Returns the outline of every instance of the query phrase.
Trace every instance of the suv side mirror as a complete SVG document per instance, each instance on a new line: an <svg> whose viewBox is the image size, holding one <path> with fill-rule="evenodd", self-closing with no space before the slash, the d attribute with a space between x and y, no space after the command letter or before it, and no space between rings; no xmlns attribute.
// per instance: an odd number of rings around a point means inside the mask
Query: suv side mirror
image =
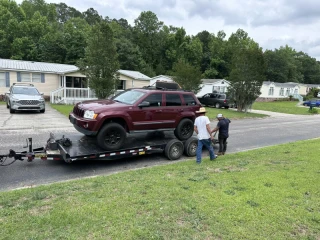
<svg viewBox="0 0 320 240"><path fill-rule="evenodd" d="M150 106L150 102L145 101L141 102L138 106L139 108L148 107Z"/></svg>

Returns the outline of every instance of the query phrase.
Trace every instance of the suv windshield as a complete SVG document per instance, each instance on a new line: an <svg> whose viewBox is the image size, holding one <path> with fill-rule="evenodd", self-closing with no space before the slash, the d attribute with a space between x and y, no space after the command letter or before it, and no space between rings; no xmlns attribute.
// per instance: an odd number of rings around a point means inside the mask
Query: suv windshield
<svg viewBox="0 0 320 240"><path fill-rule="evenodd" d="M40 95L38 91L36 90L38 89L32 88L27 88L19 87L15 87L12 89L12 93L15 94L31 95Z"/></svg>
<svg viewBox="0 0 320 240"><path fill-rule="evenodd" d="M138 101L141 97L145 95L146 93L140 91L134 90L129 90L131 91L126 91L116 96L112 99L115 101L127 104L133 104Z"/></svg>

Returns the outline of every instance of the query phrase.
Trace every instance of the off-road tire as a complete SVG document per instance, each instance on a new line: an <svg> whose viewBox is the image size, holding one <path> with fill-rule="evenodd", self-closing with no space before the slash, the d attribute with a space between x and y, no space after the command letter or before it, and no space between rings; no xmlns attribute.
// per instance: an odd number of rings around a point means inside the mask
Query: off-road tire
<svg viewBox="0 0 320 240"><path fill-rule="evenodd" d="M194 137L189 138L186 142L185 140L184 147L184 152L186 156L191 157L192 157L196 156L196 152L198 144L198 139Z"/></svg>
<svg viewBox="0 0 320 240"><path fill-rule="evenodd" d="M174 131L175 136L180 140L183 141L188 139L192 136L194 129L194 122L193 124L192 120L188 119L184 118L186 119L182 119L175 130Z"/></svg>
<svg viewBox="0 0 320 240"><path fill-rule="evenodd" d="M168 142L165 148L164 152L166 157L170 160L176 160L180 158L184 151L184 146L182 142L176 139L172 139L172 140Z"/></svg>
<svg viewBox="0 0 320 240"><path fill-rule="evenodd" d="M120 149L123 145L126 139L126 132L125 130L120 124L116 123L108 123L102 127L97 136L97 142L99 146L105 150L109 150L111 151Z"/></svg>

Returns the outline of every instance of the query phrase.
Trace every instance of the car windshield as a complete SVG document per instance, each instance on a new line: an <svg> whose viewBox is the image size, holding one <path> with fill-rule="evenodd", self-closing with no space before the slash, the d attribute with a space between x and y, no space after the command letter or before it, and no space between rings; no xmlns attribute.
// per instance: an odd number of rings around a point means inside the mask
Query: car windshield
<svg viewBox="0 0 320 240"><path fill-rule="evenodd" d="M16 94L31 95L40 95L37 89L33 88L30 88L16 87L14 88L13 88L12 92L14 93L12 94Z"/></svg>
<svg viewBox="0 0 320 240"><path fill-rule="evenodd" d="M133 104L138 101L141 97L145 95L146 93L140 91L134 90L130 90L132 91L126 91L114 97L113 100L119 102L127 104Z"/></svg>

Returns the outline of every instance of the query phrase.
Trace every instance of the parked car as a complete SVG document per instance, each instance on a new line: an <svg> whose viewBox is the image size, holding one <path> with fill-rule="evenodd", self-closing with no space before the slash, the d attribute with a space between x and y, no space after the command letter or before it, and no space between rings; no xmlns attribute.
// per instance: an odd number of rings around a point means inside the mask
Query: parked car
<svg viewBox="0 0 320 240"><path fill-rule="evenodd" d="M312 106L319 107L320 105L320 100L314 99L310 100L308 100L303 102L303 106L310 106L312 103Z"/></svg>
<svg viewBox="0 0 320 240"><path fill-rule="evenodd" d="M202 104L205 106L212 106L217 108L221 108L223 107L226 109L230 108L229 107L230 101L225 93L208 93L198 98L201 104Z"/></svg>
<svg viewBox="0 0 320 240"><path fill-rule="evenodd" d="M14 113L16 111L39 111L42 113L46 112L45 111L45 101L43 97L39 92L36 87L35 88L33 84L15 83L14 83L6 94L6 105L9 110L10 108L10 113Z"/></svg>
<svg viewBox="0 0 320 240"><path fill-rule="evenodd" d="M69 116L70 121L79 132L89 136L96 136L98 145L105 150L113 150L120 149L123 145L125 141L127 133L145 132L154 131L174 131L175 136L180 140L185 140L189 138L193 135L194 127L194 121L196 117L196 111L200 110L201 104L193 93L177 89L166 90L149 87L150 88L132 89L127 90L110 99L104 100L95 100L82 102L75 105L73 111Z"/></svg>

